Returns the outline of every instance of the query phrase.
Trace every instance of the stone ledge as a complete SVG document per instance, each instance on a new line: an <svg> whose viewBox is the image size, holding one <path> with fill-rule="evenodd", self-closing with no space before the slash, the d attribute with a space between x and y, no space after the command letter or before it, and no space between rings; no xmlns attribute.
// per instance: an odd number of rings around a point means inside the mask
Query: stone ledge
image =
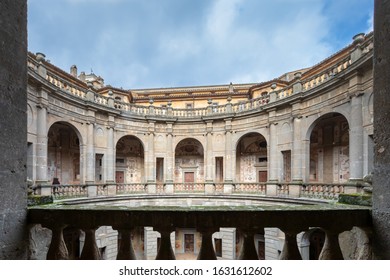
<svg viewBox="0 0 390 280"><path fill-rule="evenodd" d="M28 206L35 206L39 205L52 204L53 202L53 196L48 196L30 195L32 196L28 196L27 202Z"/></svg>
<svg viewBox="0 0 390 280"><path fill-rule="evenodd" d="M354 205L368 206L372 206L372 196L367 194L339 194L338 202L340 203Z"/></svg>

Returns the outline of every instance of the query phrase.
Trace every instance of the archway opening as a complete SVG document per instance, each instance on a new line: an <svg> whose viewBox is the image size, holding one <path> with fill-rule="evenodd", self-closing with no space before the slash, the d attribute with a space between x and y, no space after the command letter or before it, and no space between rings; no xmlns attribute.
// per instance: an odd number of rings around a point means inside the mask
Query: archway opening
<svg viewBox="0 0 390 280"><path fill-rule="evenodd" d="M139 139L134 136L127 135L119 139L116 145L116 170L115 179L117 184L126 183L138 183L145 182L144 159L144 149L142 143Z"/></svg>
<svg viewBox="0 0 390 280"><path fill-rule="evenodd" d="M349 127L347 119L342 115L338 113L330 113L323 116L316 121L313 129L310 135L310 157L309 180L312 182L339 183L347 182L349 178Z"/></svg>
<svg viewBox="0 0 390 280"><path fill-rule="evenodd" d="M204 150L202 144L197 140L192 138L188 138L183 140L178 143L175 149L175 166L174 181L178 183L200 183L204 182Z"/></svg>
<svg viewBox="0 0 390 280"><path fill-rule="evenodd" d="M48 159L47 163L48 173L47 178L54 184L79 184L81 179L80 176L80 140L74 128L70 125L64 122L57 122L51 126L48 132Z"/></svg>
<svg viewBox="0 0 390 280"><path fill-rule="evenodd" d="M267 147L267 143L263 135L256 133L250 133L243 136L239 141L237 145L236 152L236 177L239 182L247 183L256 182L266 182L268 179L268 168Z"/></svg>

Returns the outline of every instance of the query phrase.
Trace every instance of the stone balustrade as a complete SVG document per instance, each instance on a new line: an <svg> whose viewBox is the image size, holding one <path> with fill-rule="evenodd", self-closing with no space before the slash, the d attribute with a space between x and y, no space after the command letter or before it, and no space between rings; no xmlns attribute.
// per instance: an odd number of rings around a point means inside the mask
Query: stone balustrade
<svg viewBox="0 0 390 280"><path fill-rule="evenodd" d="M73 95L82 99L85 99L87 90L86 89L73 84L71 82L59 77L55 74L49 71L47 71L46 80L53 85L64 91L69 94Z"/></svg>
<svg viewBox="0 0 390 280"><path fill-rule="evenodd" d="M279 259L292 260L302 259L297 244L297 234L312 228L321 228L325 233L325 242L319 259L343 259L337 235L354 227L362 228L365 232L373 226L369 208L325 204L319 205L270 206L266 207L253 206L237 207L228 206L210 207L119 207L102 205L84 207L80 205L62 205L33 207L29 209L28 220L30 225L39 224L52 231L51 243L47 255L47 259L68 259L68 250L65 243L63 231L66 227L82 230L85 234L85 239L80 258L96 260L102 259L96 242L96 230L103 226L110 226L119 232L120 240L117 253L117 259L136 259L130 236L136 228L149 227L161 234L161 240L156 259L161 260L172 260L176 258L172 246L170 235L176 228L192 228L201 233L202 239L198 259L203 260L217 260L212 241L212 234L223 228L235 228L244 234L245 239L238 259L257 259L253 235L262 231L266 228L278 228L284 232L284 245Z"/></svg>
<svg viewBox="0 0 390 280"><path fill-rule="evenodd" d="M267 196L267 193L271 193L268 189L273 187L276 183L247 183L239 182L233 183L233 189L227 188L230 184L212 182L213 183L160 183L154 184L155 188L148 188L148 184L142 183L103 184L79 185L49 185L35 186L33 192L36 196L41 194L52 195L55 200L79 197L109 196L135 194L156 194L189 193L218 195L219 194L249 194ZM277 196L281 197L308 198L330 200L337 200L340 193L341 194L363 193L363 185L356 183L313 183L291 182L281 182L277 184ZM167 188L167 185L173 185L172 189ZM207 185L211 186L211 190L206 188Z"/></svg>
<svg viewBox="0 0 390 280"><path fill-rule="evenodd" d="M235 183L234 186L233 193L243 193L252 194L265 195L266 193L266 183Z"/></svg>

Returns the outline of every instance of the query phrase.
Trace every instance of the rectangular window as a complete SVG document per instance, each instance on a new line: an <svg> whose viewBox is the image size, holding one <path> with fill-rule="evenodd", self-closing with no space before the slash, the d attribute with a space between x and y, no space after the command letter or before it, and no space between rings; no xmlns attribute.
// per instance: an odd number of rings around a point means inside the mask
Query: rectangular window
<svg viewBox="0 0 390 280"><path fill-rule="evenodd" d="M215 168L216 166L215 172L215 176L216 182L223 182L223 157L215 157Z"/></svg>
<svg viewBox="0 0 390 280"><path fill-rule="evenodd" d="M291 152L289 149L288 151L284 151L282 152L283 156L283 181L286 182L290 182L291 180Z"/></svg>
<svg viewBox="0 0 390 280"><path fill-rule="evenodd" d="M164 181L164 158L156 158L156 181L159 182L159 183Z"/></svg>

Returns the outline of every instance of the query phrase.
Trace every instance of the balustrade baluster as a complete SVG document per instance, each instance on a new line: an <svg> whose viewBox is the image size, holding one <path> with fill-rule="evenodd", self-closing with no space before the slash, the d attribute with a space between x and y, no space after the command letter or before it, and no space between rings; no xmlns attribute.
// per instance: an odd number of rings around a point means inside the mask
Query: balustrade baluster
<svg viewBox="0 0 390 280"><path fill-rule="evenodd" d="M161 241L160 246L158 249L158 254L157 252L156 260L176 260L176 259L172 246L170 237L171 233L174 229L170 229L165 228L161 229L157 229L157 231L159 231L161 235Z"/></svg>
<svg viewBox="0 0 390 280"><path fill-rule="evenodd" d="M212 239L212 234L218 230L204 229L200 229L199 232L201 232L202 237L202 241L200 250L197 259L200 260L217 260L216 254L214 250Z"/></svg>
<svg viewBox="0 0 390 280"><path fill-rule="evenodd" d="M279 259L282 260L302 260L302 258L297 245L297 234L303 230L292 229L294 230L286 230L282 229L285 235L285 240L282 252L281 253Z"/></svg>
<svg viewBox="0 0 390 280"><path fill-rule="evenodd" d="M85 233L85 239L83 249L80 258L82 260L99 260L101 259L101 255L98 247L96 243L96 239L95 234L96 228L92 228L94 229L82 229Z"/></svg>
<svg viewBox="0 0 390 280"><path fill-rule="evenodd" d="M240 260L257 260L259 259L257 254L254 242L254 233L253 231L249 231L245 229L243 230L242 230L244 238L243 244L241 249L240 254L238 258Z"/></svg>
<svg viewBox="0 0 390 280"><path fill-rule="evenodd" d="M65 225L55 225L51 227L47 226L44 227L50 228L52 232L52 236L51 241L47 255L47 260L66 260L69 258L68 254L68 250L65 243L63 236L63 229L67 226Z"/></svg>
<svg viewBox="0 0 390 280"><path fill-rule="evenodd" d="M344 259L340 248L338 235L339 237L339 232L323 229L325 232L325 242L319 257L320 260L342 260Z"/></svg>
<svg viewBox="0 0 390 280"><path fill-rule="evenodd" d="M118 249L117 258L115 259L120 260L136 260L136 256L133 247L131 237L131 233L132 229L125 229L121 228L123 229L117 229L119 234L121 238L120 241L120 245Z"/></svg>

